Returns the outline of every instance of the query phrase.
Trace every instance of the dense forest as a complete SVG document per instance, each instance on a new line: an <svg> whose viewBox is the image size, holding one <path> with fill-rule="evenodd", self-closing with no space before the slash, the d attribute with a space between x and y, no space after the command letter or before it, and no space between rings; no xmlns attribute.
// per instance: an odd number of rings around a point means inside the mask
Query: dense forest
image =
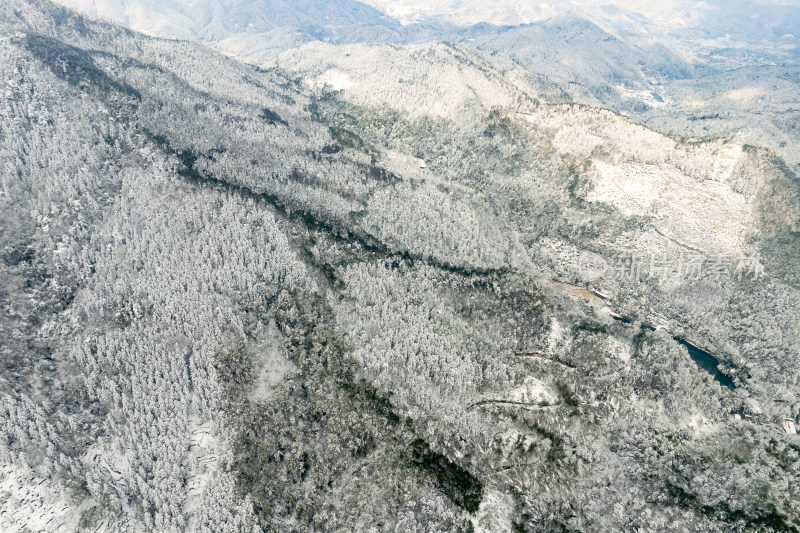
<svg viewBox="0 0 800 533"><path fill-rule="evenodd" d="M111 24L93 21L43 0L0 4L0 255L0 531L611 531L797 531L800 527L800 440L782 426L800 415L800 179L774 151L723 137L691 139L661 134L613 112L572 102L548 79L498 68L480 52L458 45L311 45L286 53L269 70L246 65L198 44L150 37ZM674 260L688 253L759 257L764 276L722 276L709 269L697 276L607 276L588 285L580 277L578 257L587 250L614 262L633 255ZM731 388L696 364L686 342L713 355Z"/></svg>

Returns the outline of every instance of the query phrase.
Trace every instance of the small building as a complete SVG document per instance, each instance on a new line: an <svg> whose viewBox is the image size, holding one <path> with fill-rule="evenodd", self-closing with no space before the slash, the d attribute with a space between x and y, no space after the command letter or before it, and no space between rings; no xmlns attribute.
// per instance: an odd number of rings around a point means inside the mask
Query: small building
<svg viewBox="0 0 800 533"><path fill-rule="evenodd" d="M790 418L791 419L785 419L783 422L783 427L786 433L789 434L797 434L797 429L796 425L795 420Z"/></svg>

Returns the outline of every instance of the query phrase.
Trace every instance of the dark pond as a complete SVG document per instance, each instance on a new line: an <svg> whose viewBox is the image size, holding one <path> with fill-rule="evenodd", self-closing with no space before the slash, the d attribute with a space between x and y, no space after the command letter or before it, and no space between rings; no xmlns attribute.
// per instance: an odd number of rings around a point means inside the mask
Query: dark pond
<svg viewBox="0 0 800 533"><path fill-rule="evenodd" d="M718 360L711 354L699 348L687 341L679 337L673 337L677 342L686 347L692 360L702 369L710 373L717 382L731 390L736 389L733 380L718 369ZM634 321L632 318L618 315L612 315L613 319L626 324L630 324ZM640 328L656 332L656 328L652 324L642 323Z"/></svg>
<svg viewBox="0 0 800 533"><path fill-rule="evenodd" d="M731 390L735 390L735 386L731 378L719 370L717 360L714 356L679 337L673 337L674 339L687 348L690 356L697 365L704 370L710 373L717 382Z"/></svg>

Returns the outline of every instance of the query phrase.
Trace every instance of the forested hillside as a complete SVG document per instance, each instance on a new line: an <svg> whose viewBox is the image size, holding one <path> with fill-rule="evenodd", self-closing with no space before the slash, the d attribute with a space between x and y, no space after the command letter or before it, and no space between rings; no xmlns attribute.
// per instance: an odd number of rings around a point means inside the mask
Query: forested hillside
<svg viewBox="0 0 800 533"><path fill-rule="evenodd" d="M691 140L661 135L611 112L569 103L553 82L524 72L500 70L473 49L439 43L413 46L311 44L281 56L276 67L263 71L195 44L151 37L88 19L43 0L0 4L0 185L0 531L605 531L611 530L798 531L800 442L779 425L800 412L798 224L800 207L797 176L770 151L726 138ZM688 281L676 273L639 278L609 275L581 288L578 255L589 250L609 260L632 254L677 258L687 252L761 258L762 277L709 272ZM715 381L674 336L713 351L734 387ZM758 420L731 416L754 401L760 406Z"/></svg>

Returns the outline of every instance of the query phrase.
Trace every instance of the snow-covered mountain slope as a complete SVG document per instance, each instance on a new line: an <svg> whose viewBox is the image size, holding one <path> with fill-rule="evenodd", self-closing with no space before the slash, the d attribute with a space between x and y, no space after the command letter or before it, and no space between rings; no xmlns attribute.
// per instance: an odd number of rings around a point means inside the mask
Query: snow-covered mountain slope
<svg viewBox="0 0 800 533"><path fill-rule="evenodd" d="M677 261L682 253L733 256L767 253L780 283L797 284L795 261L787 257L799 245L795 236L798 201L796 174L768 151L748 146L735 137L684 139L660 134L609 111L530 97L543 92L511 71L478 68L481 63L454 47L430 46L393 47L390 54L374 47L308 48L289 53L279 61L325 97L343 101L361 110L356 119L345 119L345 123L365 129L370 143L398 152L413 153L427 164L424 172L459 183L478 187L497 202L508 201L508 215L522 224L521 234L537 252L559 257L564 247L542 244L534 221L550 208L562 211L565 203L580 202L580 213L565 217L584 219L590 239L580 246L603 249L617 260L626 253L644 257L666 255ZM702 328L733 354L739 351L733 338L718 337L731 315L721 313ZM441 79L449 79L447 113L432 100L430 106L421 96ZM684 281L672 278L650 295L659 301L662 289L676 293L665 301L683 301L679 294L687 289ZM560 178L543 179L538 176L553 163L551 157L559 157L563 165ZM606 207L613 207L627 222L599 223L597 218ZM681 322L682 312L661 300L656 312ZM342 83L336 87L320 82L333 71ZM574 250L576 237L565 227L563 236ZM632 290L608 279L610 292ZM791 357L773 359L785 373ZM651 298L636 287L638 305ZM478 89L490 82L498 88L492 93ZM520 205L528 205L533 214L526 218ZM724 299L708 299L709 306L719 306ZM741 290L730 285L719 294ZM457 64L459 76L447 74ZM753 307L771 305L766 300ZM786 350L796 341L787 341Z"/></svg>
<svg viewBox="0 0 800 533"><path fill-rule="evenodd" d="M546 89L536 85L524 71L519 70L506 73L494 68L485 56L469 48L442 43L401 46L384 44L335 46L323 43L313 43L280 55L276 64L281 69L302 74L304 84L312 89L342 91L347 100L359 105L379 106L404 112L416 117L454 118L474 106L485 110L496 106L508 108L529 108L535 101L535 96ZM383 65L377 72L376 65Z"/></svg>
<svg viewBox="0 0 800 533"><path fill-rule="evenodd" d="M718 135L734 135L743 142L768 146L775 151L795 169L800 168L800 117L798 117L797 96L800 92L800 69L796 67L750 67L724 72L697 79L674 80L659 87L665 103L644 111L636 116L640 120L661 131L697 136Z"/></svg>
<svg viewBox="0 0 800 533"><path fill-rule="evenodd" d="M516 64L528 70L558 81L572 93L578 100L620 109L628 107L622 91L638 91L648 95L663 80L686 78L693 74L693 66L668 45L656 42L630 42L617 37L586 19L571 15L562 15L537 23L488 31L483 26L462 31L464 43L495 55L507 56ZM640 104L641 97L634 100Z"/></svg>
<svg viewBox="0 0 800 533"><path fill-rule="evenodd" d="M799 210L797 177L768 151L726 138L691 140L661 135L609 111L569 103L551 82L515 68L499 69L481 53L458 45L309 45L281 56L279 68L257 69L194 43L154 38L79 16L44 0L0 4L0 322L0 529L108 531L442 531L793 530L800 490L794 475L800 454L781 422L798 414ZM579 288L581 253L591 251L609 260L650 253L668 261L731 250L761 254L764 270L759 280L706 270L691 279L665 270L662 276L607 275ZM674 336L693 341L717 356L728 382L699 366ZM730 412L743 409L759 418L736 420Z"/></svg>
<svg viewBox="0 0 800 533"><path fill-rule="evenodd" d="M656 214L664 225L674 224L686 244L735 253L744 241L740 232L757 233L757 227L744 228L753 221L745 202L728 179L741 161L742 146L721 138L689 144L657 133L608 111L538 99L534 96L544 93L523 71L506 71L493 67L483 55L464 47L443 44L398 46L378 45L355 45L340 47L322 44L311 44L279 56L278 67L300 76L308 87L321 93L333 91L344 101L360 107L397 111L409 121L432 119L456 124L469 123L492 110L513 120L531 123L560 155L589 166L595 182L592 198L615 205L630 215ZM751 175L755 183L748 188L758 188L760 176Z"/></svg>

